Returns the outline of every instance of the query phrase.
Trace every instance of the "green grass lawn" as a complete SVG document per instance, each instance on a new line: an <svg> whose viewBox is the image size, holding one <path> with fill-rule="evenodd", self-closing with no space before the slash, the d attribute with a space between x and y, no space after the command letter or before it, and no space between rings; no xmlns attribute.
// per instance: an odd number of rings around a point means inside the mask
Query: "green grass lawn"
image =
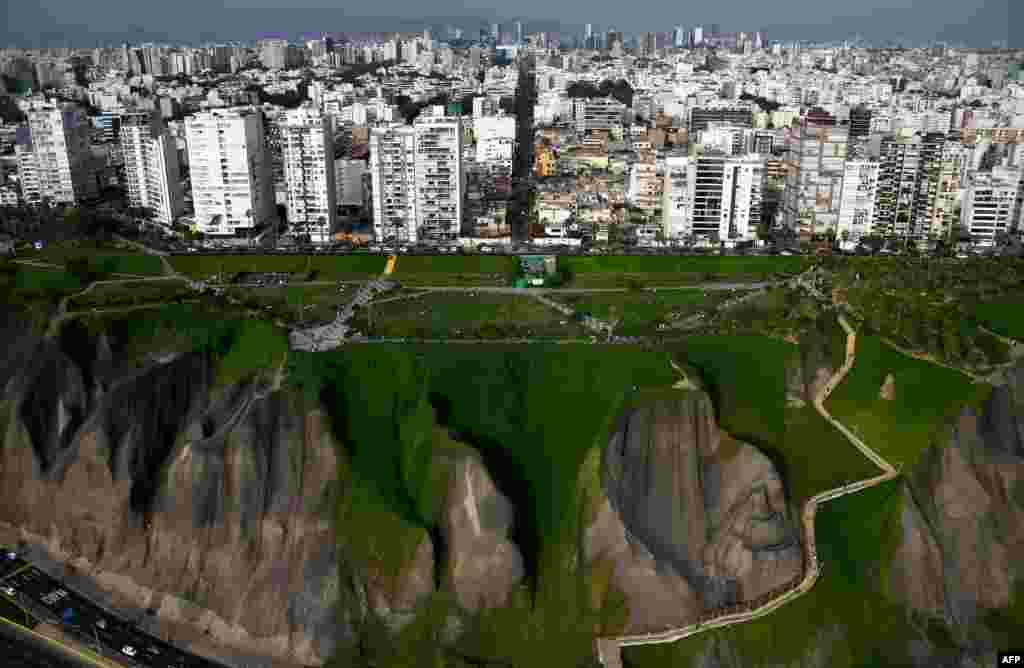
<svg viewBox="0 0 1024 668"><path fill-rule="evenodd" d="M146 312L144 317L134 313L85 314L78 319L91 331L111 334L113 352L123 359L141 361L154 351L205 352L213 355L217 366L217 383L224 384L255 375L266 377L272 374L288 348L287 333L266 321L249 318L241 310L203 303L193 304L169 304Z"/></svg>
<svg viewBox="0 0 1024 668"><path fill-rule="evenodd" d="M516 337L530 332L539 337L569 337L583 335L582 329L570 319L531 297L483 293L431 293L422 297L381 303L372 307L372 331L374 335L388 337L457 338L497 338Z"/></svg>
<svg viewBox="0 0 1024 668"><path fill-rule="evenodd" d="M56 293L64 294L77 292L83 288L81 281L76 275L60 270L48 270L19 266L13 280L12 286L14 291L22 295L39 294L39 295Z"/></svg>
<svg viewBox="0 0 1024 668"><path fill-rule="evenodd" d="M786 484L791 502L799 506L810 496L849 482L876 475L879 471L809 405L799 408L788 408L785 404L785 370L787 362L797 354L797 347L784 342L759 336L736 335L691 337L677 349L680 356L699 370L715 403L720 426L740 439L758 447L772 459Z"/></svg>
<svg viewBox="0 0 1024 668"><path fill-rule="evenodd" d="M570 274L572 287L623 287L634 281L651 286L689 285L709 280L757 281L770 279L773 274L795 274L807 267L810 262L809 258L774 256L705 256L685 257L663 256L605 256L587 257L563 256L558 259L560 268Z"/></svg>
<svg viewBox="0 0 1024 668"><path fill-rule="evenodd" d="M728 292L722 291L705 292L697 288L655 291L632 291L624 293L568 294L556 296L558 300L576 309L577 313L589 313L602 320L619 319L620 323L615 333L626 336L657 334L657 323L670 321L670 314L677 313L683 318L713 307L730 296Z"/></svg>
<svg viewBox="0 0 1024 668"><path fill-rule="evenodd" d="M771 447L769 453L777 463L781 461L788 492L793 502L799 506L816 494L839 487L845 484L879 475L881 471L821 416L817 412L811 404L800 407L786 407L785 412L785 435L780 447Z"/></svg>
<svg viewBox="0 0 1024 668"><path fill-rule="evenodd" d="M169 280L167 281L133 281L121 283L97 285L87 293L69 301L69 309L73 310L91 308L114 308L151 303L170 302L197 297L196 293L183 281Z"/></svg>
<svg viewBox="0 0 1024 668"><path fill-rule="evenodd" d="M226 292L229 296L239 300L248 307L257 309L274 318L281 318L289 323L306 322L324 322L334 319L339 306L350 301L357 288L351 286L341 289L334 285L290 285L282 286L255 288L233 287Z"/></svg>
<svg viewBox="0 0 1024 668"><path fill-rule="evenodd" d="M911 615L885 597L884 581L902 533L902 489L899 482L891 481L857 494L830 501L818 511L816 529L819 557L824 566L822 576L810 592L787 604L764 618L706 633L671 644L625 648L623 664L629 668L680 668L698 665L699 658L725 642L738 664L755 668L782 665L800 665L801 658L814 649L818 635L837 627L843 634L833 643L827 643L826 665L836 668L857 668L865 666L908 667L914 665L909 654L909 641L926 633L941 649L949 637L939 628L918 631L911 626ZM915 619L922 630L928 628L923 620Z"/></svg>
<svg viewBox="0 0 1024 668"><path fill-rule="evenodd" d="M594 626L604 613L588 610L583 592L589 591L572 562L580 506L577 488L581 465L589 453L607 443L609 424L633 386L668 386L677 379L666 353L594 345L557 345L474 347L373 345L317 354L293 353L290 381L323 398L342 443L346 442L356 479L373 482L375 495L364 499L367 504L382 504L412 525L432 526L439 492L431 492L430 452L439 445L432 436L435 420L457 432L459 440L478 449L499 485L517 507L516 535L537 593L533 602L519 598L510 606L480 615L459 644L471 656L507 658L515 665L576 665L591 652Z"/></svg>
<svg viewBox="0 0 1024 668"><path fill-rule="evenodd" d="M832 414L864 439L866 443L894 465L899 461L910 467L943 427L946 419L954 417L964 403L977 403L986 396L990 388L972 384L969 378L955 371L906 356L885 345L878 337L860 334L857 339L857 355L853 368L844 381L833 393L827 405ZM895 400L879 399L879 392L888 373L893 373L895 381Z"/></svg>
<svg viewBox="0 0 1024 668"><path fill-rule="evenodd" d="M384 272L386 257L370 255L346 255L336 256L314 255L301 256L297 255L179 255L168 258L172 266L176 271L193 278L207 279L214 275L231 276L246 272L279 272L291 274L295 278L308 280L347 281L362 281Z"/></svg>
<svg viewBox="0 0 1024 668"><path fill-rule="evenodd" d="M512 280L518 269L518 261L516 257L468 256L399 256L393 277L405 285L446 286L495 286L510 285Z"/></svg>
<svg viewBox="0 0 1024 668"><path fill-rule="evenodd" d="M993 331L1004 336L1024 341L1024 298L1013 298L981 303L976 307L975 315L980 322Z"/></svg>
<svg viewBox="0 0 1024 668"><path fill-rule="evenodd" d="M698 369L715 403L720 425L738 437L757 445L777 445L782 443L785 429L784 413L785 399L785 360L796 351L792 345L765 337L740 335L736 336L694 336L671 348L690 364Z"/></svg>
<svg viewBox="0 0 1024 668"><path fill-rule="evenodd" d="M163 275L163 267L159 257L143 254L130 248L118 248L92 243L94 244L56 245L47 247L40 251L25 251L19 253L19 259L34 260L61 265L77 258L84 257L88 259L90 268L94 271L107 274L118 273L148 276Z"/></svg>

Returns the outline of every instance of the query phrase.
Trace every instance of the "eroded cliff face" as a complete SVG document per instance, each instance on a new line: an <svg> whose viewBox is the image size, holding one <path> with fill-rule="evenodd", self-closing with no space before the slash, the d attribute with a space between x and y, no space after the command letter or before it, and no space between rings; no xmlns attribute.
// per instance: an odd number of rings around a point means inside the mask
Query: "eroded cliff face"
<svg viewBox="0 0 1024 668"><path fill-rule="evenodd" d="M92 340L90 350L67 350L60 341L41 340L22 330L0 360L4 433L0 458L0 486L5 492L0 521L30 542L43 543L56 558L72 564L127 602L157 609L167 621L191 623L220 642L306 664L320 664L353 629L340 621L336 607L341 581L338 571L338 547L347 537L337 537L331 521L332 501L346 481L339 479L338 450L321 407L296 392L244 384L216 388L208 359L200 354L168 354L140 369L113 364L106 341ZM363 600L386 611L414 605L419 592L433 590L433 551L426 535L415 560L387 592L368 581Z"/></svg>
<svg viewBox="0 0 1024 668"><path fill-rule="evenodd" d="M590 565L613 564L613 582L626 596L631 613L628 632L652 631L695 622L702 612L751 599L801 576L802 558L797 525L789 514L781 480L769 459L753 446L736 440L717 427L711 402L704 390L681 390L627 410L604 452L602 468L603 497L597 500L596 520L587 528L583 551Z"/></svg>
<svg viewBox="0 0 1024 668"><path fill-rule="evenodd" d="M466 610L473 611L505 605L514 589L522 582L525 574L523 558L517 545L509 538L514 519L514 509L508 499L500 492L477 454L467 450L456 457L452 463L444 514L444 535L449 555L444 576L448 587L455 595L460 606Z"/></svg>
<svg viewBox="0 0 1024 668"><path fill-rule="evenodd" d="M980 410L965 408L942 441L927 451L910 476L908 492L904 496L904 534L895 563L904 566L893 571L892 591L916 609L939 615L958 624L973 624L985 610L1006 608L1012 602L1015 584L1024 580L1024 461L1024 368L1018 367L1007 372L1007 384L995 388ZM932 577L921 578L920 567L926 567Z"/></svg>

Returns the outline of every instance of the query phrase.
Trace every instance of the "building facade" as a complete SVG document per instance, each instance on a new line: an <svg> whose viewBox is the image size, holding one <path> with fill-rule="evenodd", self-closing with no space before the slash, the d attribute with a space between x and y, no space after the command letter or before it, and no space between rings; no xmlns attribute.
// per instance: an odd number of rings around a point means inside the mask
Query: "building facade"
<svg viewBox="0 0 1024 668"><path fill-rule="evenodd" d="M805 237L837 230L843 176L848 147L848 132L844 129L832 127L826 123L805 122L799 127L790 129L787 134L786 183L782 205L782 219L785 226Z"/></svg>
<svg viewBox="0 0 1024 668"><path fill-rule="evenodd" d="M326 243L335 229L337 220L337 198L334 157L333 135L328 118L312 105L308 105L287 111L280 126L282 154L285 176L287 216L290 230L296 235L307 236L315 243Z"/></svg>
<svg viewBox="0 0 1024 668"><path fill-rule="evenodd" d="M84 112L74 105L51 102L27 111L30 143L23 146L18 162L26 166L26 176L38 183L39 201L47 200L57 204L75 205L97 196L98 190L93 159L89 141L89 122Z"/></svg>
<svg viewBox="0 0 1024 668"><path fill-rule="evenodd" d="M184 211L184 199L180 179L180 172L175 141L166 131L156 112L123 114L120 120L120 138L128 197L131 206L146 208L153 214L153 220L164 225L171 225Z"/></svg>
<svg viewBox="0 0 1024 668"><path fill-rule="evenodd" d="M430 117L418 119L414 126L398 125L373 129L370 140L370 165L375 236L379 241L405 243L450 241L457 239L461 232L465 186L465 170L463 160L463 132L461 120L456 117Z"/></svg>
<svg viewBox="0 0 1024 668"><path fill-rule="evenodd" d="M855 247L863 237L871 233L873 224L880 164L876 161L868 160L849 160L844 166L837 232L837 236L844 248Z"/></svg>
<svg viewBox="0 0 1024 668"><path fill-rule="evenodd" d="M185 128L197 229L208 235L232 235L250 232L273 221L276 217L270 162L265 145L262 115L257 107L239 107L202 112L186 119Z"/></svg>

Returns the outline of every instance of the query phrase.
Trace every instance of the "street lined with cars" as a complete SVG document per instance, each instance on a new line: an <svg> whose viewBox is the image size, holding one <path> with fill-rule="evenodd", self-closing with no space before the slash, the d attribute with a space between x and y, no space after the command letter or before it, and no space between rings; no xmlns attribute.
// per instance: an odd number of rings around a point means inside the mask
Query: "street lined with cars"
<svg viewBox="0 0 1024 668"><path fill-rule="evenodd" d="M22 558L14 551L3 549L0 553L0 593L32 616L60 627L62 631L103 656L115 657L120 664L149 668L225 668L222 664L186 652L144 631L135 624L112 613Z"/></svg>

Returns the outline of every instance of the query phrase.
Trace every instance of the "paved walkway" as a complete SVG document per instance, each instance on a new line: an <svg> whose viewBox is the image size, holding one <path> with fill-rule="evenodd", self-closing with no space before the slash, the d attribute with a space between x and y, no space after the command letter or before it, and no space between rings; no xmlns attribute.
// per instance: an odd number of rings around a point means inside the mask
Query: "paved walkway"
<svg viewBox="0 0 1024 668"><path fill-rule="evenodd" d="M807 554L803 576L775 596L751 609L737 611L730 609L719 611L712 618L684 627L663 632L596 639L596 649L599 659L606 668L621 668L621 647L674 642L703 632L753 620L771 613L786 603L809 591L820 577L822 568L817 555L815 537L815 516L820 504L836 498L863 490L899 476L899 471L868 446L827 411L823 404L852 368L855 360L856 334L843 315L837 317L847 336L846 358L843 365L832 377L814 401L815 409L836 428L863 454L884 471L880 475L818 494L807 501L802 512L802 526Z"/></svg>

